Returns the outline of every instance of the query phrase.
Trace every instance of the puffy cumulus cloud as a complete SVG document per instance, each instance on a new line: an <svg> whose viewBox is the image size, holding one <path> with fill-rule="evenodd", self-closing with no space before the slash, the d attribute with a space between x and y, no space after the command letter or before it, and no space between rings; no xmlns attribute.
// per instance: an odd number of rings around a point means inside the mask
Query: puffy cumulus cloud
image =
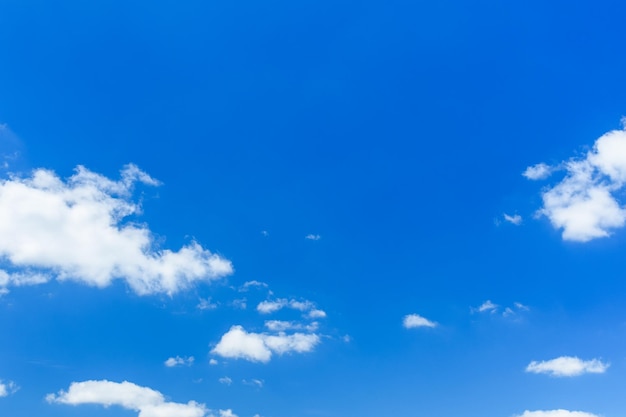
<svg viewBox="0 0 626 417"><path fill-rule="evenodd" d="M293 352L300 353L311 352L320 341L320 337L316 334L312 334L296 333L288 335L281 331L276 335L248 332L241 326L236 325L231 327L229 331L223 335L218 343L210 352L225 358L238 359L244 359L249 361L266 363L270 361L271 357L275 353L280 355Z"/></svg>
<svg viewBox="0 0 626 417"><path fill-rule="evenodd" d="M600 417L597 415L580 411L570 411L562 409L558 409L556 410L552 410L526 411L522 414L516 417Z"/></svg>
<svg viewBox="0 0 626 417"><path fill-rule="evenodd" d="M47 281L54 275L60 280L73 280L97 287L105 287L115 279L124 279L137 294L163 293L172 294L199 281L209 281L233 273L231 262L203 248L200 244L193 242L176 251L156 248L154 236L147 226L126 220L129 216L140 214L140 205L132 199L134 184L139 183L155 186L160 183L132 164L124 167L120 179L115 181L78 165L73 176L64 181L51 171L37 168L28 179L13 177L0 181L0 258L5 260L5 270L0 275L0 280L6 285L36 284Z"/></svg>
<svg viewBox="0 0 626 417"><path fill-rule="evenodd" d="M557 377L572 377L581 375L587 373L604 373L610 365L598 359L594 359L585 361L577 357L563 356L547 361L532 361L526 368L526 372L535 373L542 373Z"/></svg>
<svg viewBox="0 0 626 417"><path fill-rule="evenodd" d="M539 180L548 178L552 173L554 171L554 167L552 167L544 163L540 163L535 165L527 167L525 171L521 174L525 177L530 180Z"/></svg>
<svg viewBox="0 0 626 417"><path fill-rule="evenodd" d="M213 413L202 404L192 401L185 403L168 402L160 392L125 381L120 383L103 380L93 380L81 382L73 382L67 391L60 391L56 394L48 394L45 399L50 403L54 403L70 405L97 404L107 407L112 406L117 406L138 412L138 417L215 417Z"/></svg>
<svg viewBox="0 0 626 417"><path fill-rule="evenodd" d="M219 410L219 417L238 417L237 415L233 413L231 409L226 409L228 410Z"/></svg>
<svg viewBox="0 0 626 417"><path fill-rule="evenodd" d="M626 210L617 197L623 192L626 181L626 130L615 130L607 133L596 140L592 149L581 157L573 158L550 169L555 170L565 170L565 177L557 184L547 188L542 192L543 206L537 213L547 217L555 228L562 229L562 239L571 241L586 242L597 238L608 237L613 230L623 227L626 223ZM540 165L527 168L525 174L530 170ZM525 175L532 180L532 175Z"/></svg>
<svg viewBox="0 0 626 417"><path fill-rule="evenodd" d="M417 314L410 314L403 317L403 326L408 329L415 328L423 327L427 327L432 328L437 327L438 324L423 317Z"/></svg>
<svg viewBox="0 0 626 417"><path fill-rule="evenodd" d="M9 381L3 382L5 381L0 380L0 398L8 396L16 392L19 388L13 381Z"/></svg>
<svg viewBox="0 0 626 417"><path fill-rule="evenodd" d="M193 363L195 359L193 356L187 357L183 357L178 356L174 357L170 357L164 362L165 366L170 367L182 366L184 365L191 366Z"/></svg>

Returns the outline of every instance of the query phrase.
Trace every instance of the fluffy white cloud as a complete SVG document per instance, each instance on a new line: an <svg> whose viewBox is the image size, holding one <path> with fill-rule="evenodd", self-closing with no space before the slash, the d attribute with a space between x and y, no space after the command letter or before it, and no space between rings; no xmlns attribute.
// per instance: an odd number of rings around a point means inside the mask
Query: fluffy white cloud
<svg viewBox="0 0 626 417"><path fill-rule="evenodd" d="M150 388L139 386L133 383L125 381L120 383L103 380L93 381L73 382L68 391L60 391L56 394L48 394L46 398L47 402L71 405L96 404L107 407L114 405L138 412L138 417L213 417L212 413L202 404L191 401L185 404L183 403L167 402L161 393Z"/></svg>
<svg viewBox="0 0 626 417"><path fill-rule="evenodd" d="M237 415L233 413L231 409L226 409L228 410L219 410L220 417L238 417Z"/></svg>
<svg viewBox="0 0 626 417"><path fill-rule="evenodd" d="M174 357L169 358L164 362L165 366L170 367L180 366L184 365L191 366L193 363L195 359L193 356L187 357L183 357L178 356Z"/></svg>
<svg viewBox="0 0 626 417"><path fill-rule="evenodd" d="M521 224L523 220L522 217L518 214L516 214L512 216L505 213L503 215L504 220L515 225L519 225Z"/></svg>
<svg viewBox="0 0 626 417"><path fill-rule="evenodd" d="M562 409L555 410L551 410L527 411L517 417L599 417L597 415L585 412L579 411L570 411Z"/></svg>
<svg viewBox="0 0 626 417"><path fill-rule="evenodd" d="M592 149L582 157L572 159L559 165L559 169L565 169L566 175L560 182L542 191L543 207L537 212L547 217L555 228L563 230L562 235L564 240L584 242L597 238L606 237L615 229L623 227L626 223L626 210L617 198L626 183L626 130L615 130L605 134L596 141Z"/></svg>
<svg viewBox="0 0 626 417"><path fill-rule="evenodd" d="M209 361L209 365L213 366L218 365L219 362L216 359L212 358Z"/></svg>
<svg viewBox="0 0 626 417"><path fill-rule="evenodd" d="M582 360L577 357L562 356L551 360L538 362L539 361L533 361L526 367L526 372L537 373L542 373L557 377L569 377L578 376L587 373L604 373L610 365L598 359L594 359L586 361Z"/></svg>
<svg viewBox="0 0 626 417"><path fill-rule="evenodd" d="M157 248L152 232L145 225L125 220L130 216L140 214L140 205L132 200L133 187L137 182L153 186L159 183L134 165L127 165L121 172L121 178L115 181L80 166L71 177L64 181L51 171L37 168L28 179L14 177L0 181L0 257L8 262L8 271L0 277L7 285L32 284L43 282L55 275L60 281L69 279L103 288L116 279L124 279L137 294L163 293L172 294L199 281L210 281L232 273L233 269L229 261L193 242L176 251Z"/></svg>
<svg viewBox="0 0 626 417"><path fill-rule="evenodd" d="M288 335L282 332L276 335L271 335L264 333L255 333L245 331L242 326L236 325L231 327L229 331L222 336L220 341L211 352L222 357L236 359L243 359L255 362L261 362L266 363L270 361L273 353L281 355L287 353L293 352L302 353L312 351L319 342L321 338L316 334L312 334L296 333Z"/></svg>
<svg viewBox="0 0 626 417"><path fill-rule="evenodd" d="M403 326L408 329L413 328L424 327L435 328L438 324L423 317L417 314L410 314L403 317Z"/></svg>
<svg viewBox="0 0 626 417"><path fill-rule="evenodd" d="M527 167L527 169L521 174L525 177L531 180L537 180L544 179L550 176L553 172L554 168L544 163L540 163L535 165Z"/></svg>
<svg viewBox="0 0 626 417"><path fill-rule="evenodd" d="M316 241L321 239L321 236L318 234L309 234L305 236L305 239L310 240L312 240Z"/></svg>
<svg viewBox="0 0 626 417"><path fill-rule="evenodd" d="M5 381L0 380L0 398L5 397L14 393L19 389L17 385L13 382L12 381L8 381L4 382Z"/></svg>

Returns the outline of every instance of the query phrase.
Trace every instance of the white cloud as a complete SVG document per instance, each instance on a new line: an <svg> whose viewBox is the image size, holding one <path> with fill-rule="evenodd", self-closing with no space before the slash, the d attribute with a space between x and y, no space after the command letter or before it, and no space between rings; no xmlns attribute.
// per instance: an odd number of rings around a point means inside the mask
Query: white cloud
<svg viewBox="0 0 626 417"><path fill-rule="evenodd" d="M238 417L237 415L233 413L231 409L226 409L228 410L219 410L220 417Z"/></svg>
<svg viewBox="0 0 626 417"><path fill-rule="evenodd" d="M124 279L137 294L163 293L172 294L200 281L210 281L232 273L233 269L229 261L193 242L176 251L158 248L152 233L145 225L124 220L130 216L140 214L140 205L132 200L133 186L138 182L153 186L159 183L134 165L127 165L121 172L121 180L114 181L81 166L77 167L75 174L65 181L51 171L37 168L28 179L14 177L0 181L0 256L8 262L10 269L22 274L37 275L38 279L31 283L40 283L54 275L60 280L73 280L97 287L105 287L115 279Z"/></svg>
<svg viewBox="0 0 626 417"><path fill-rule="evenodd" d="M277 335L269 335L265 333L258 333L246 332L242 326L237 325L232 327L229 331L222 336L220 341L211 352L225 358L238 359L244 359L249 361L266 363L270 361L273 353L281 355L287 353L293 352L302 353L312 351L319 342L321 338L316 334L295 333L290 335L281 332Z"/></svg>
<svg viewBox="0 0 626 417"><path fill-rule="evenodd" d="M540 163L535 165L527 167L527 168L522 174L525 178L532 180L539 180L547 178L551 175L554 170L554 168L544 163Z"/></svg>
<svg viewBox="0 0 626 417"><path fill-rule="evenodd" d="M498 305L493 303L491 300L487 300L477 308L473 308L472 311L481 313L486 312L496 312L499 307Z"/></svg>
<svg viewBox="0 0 626 417"><path fill-rule="evenodd" d="M579 411L570 411L562 409L552 410L526 411L522 414L516 417L599 417L597 415L585 412Z"/></svg>
<svg viewBox="0 0 626 417"><path fill-rule="evenodd" d="M216 359L212 358L209 361L209 365L213 366L218 365L219 362Z"/></svg>
<svg viewBox="0 0 626 417"><path fill-rule="evenodd" d="M526 367L526 372L537 373L542 373L557 377L569 377L578 376L587 373L604 373L610 365L607 363L603 363L600 359L595 359L584 361L576 357L563 356L552 360L537 362L539 361L533 361Z"/></svg>
<svg viewBox="0 0 626 417"><path fill-rule="evenodd" d="M315 308L315 304L313 302L306 300L302 301L283 299L277 299L272 301L267 300L262 302L257 305L257 311L262 314L270 314L287 307L303 312L308 312L307 316L313 319L326 317L326 313L322 310Z"/></svg>
<svg viewBox="0 0 626 417"><path fill-rule="evenodd" d="M0 398L8 396L16 392L19 388L15 383L11 381L7 381L5 382L1 380L0 381Z"/></svg>
<svg viewBox="0 0 626 417"><path fill-rule="evenodd" d="M249 281L245 282L240 288L238 291L243 292L247 291L252 288L267 288L268 284L267 283L255 280L251 280L253 281Z"/></svg>
<svg viewBox="0 0 626 417"><path fill-rule="evenodd" d="M213 303L211 297L206 298L208 299L204 299L200 298L198 305L196 307L201 310L213 310L217 308L218 304L217 303Z"/></svg>
<svg viewBox="0 0 626 417"><path fill-rule="evenodd" d="M503 216L506 221L515 225L519 225L521 224L523 220L521 216L518 214L516 214L512 216L505 213L504 212Z"/></svg>
<svg viewBox="0 0 626 417"><path fill-rule="evenodd" d="M560 182L542 191L543 206L537 213L547 217L555 228L562 229L562 239L567 240L585 242L598 238L609 236L614 229L622 228L626 223L626 210L616 197L624 190L626 182L626 130L613 130L597 139L592 149L582 157L574 158L559 165L559 169L565 169L566 175Z"/></svg>
<svg viewBox="0 0 626 417"><path fill-rule="evenodd" d="M240 309L245 310L247 307L247 300L246 298L242 298L240 299L236 299L231 302L232 306L238 309Z"/></svg>
<svg viewBox="0 0 626 417"><path fill-rule="evenodd" d="M184 365L191 366L195 360L193 356L187 357L183 357L177 356L175 357L171 357L169 358L164 362L165 366L170 367L180 366Z"/></svg>
<svg viewBox="0 0 626 417"><path fill-rule="evenodd" d="M257 305L257 311L263 314L269 314L277 311L283 308L288 305L287 299L279 299L274 301L263 301Z"/></svg>
<svg viewBox="0 0 626 417"><path fill-rule="evenodd" d="M305 236L305 239L312 240L316 241L321 239L321 236L318 234L309 234Z"/></svg>
<svg viewBox="0 0 626 417"><path fill-rule="evenodd" d="M265 325L270 331L277 332L282 332L290 330L305 330L311 332L315 332L319 327L319 322L313 322L309 324L304 324L291 321L269 320L265 321Z"/></svg>
<svg viewBox="0 0 626 417"><path fill-rule="evenodd" d="M227 376L220 378L218 380L219 383L230 386L232 383L233 382L231 378Z"/></svg>
<svg viewBox="0 0 626 417"><path fill-rule="evenodd" d="M417 314L410 314L403 317L403 326L408 329L413 328L423 327L427 327L432 328L437 327L438 324L423 317Z"/></svg>
<svg viewBox="0 0 626 417"><path fill-rule="evenodd" d="M208 417L214 415L202 404L192 401L184 403L167 402L161 393L150 388L140 386L126 381L119 383L103 380L93 381L75 382L71 383L68 391L60 391L56 394L48 394L45 399L50 403L55 403L71 405L96 404L106 407L114 405L138 412L138 417Z"/></svg>
<svg viewBox="0 0 626 417"><path fill-rule="evenodd" d="M259 379L254 379L248 380L244 379L242 382L244 383L242 384L253 386L258 388L262 388L264 385L264 381Z"/></svg>
<svg viewBox="0 0 626 417"><path fill-rule="evenodd" d="M313 309L308 313L308 317L313 319L318 318L324 318L327 316L325 312L325 311L318 309Z"/></svg>

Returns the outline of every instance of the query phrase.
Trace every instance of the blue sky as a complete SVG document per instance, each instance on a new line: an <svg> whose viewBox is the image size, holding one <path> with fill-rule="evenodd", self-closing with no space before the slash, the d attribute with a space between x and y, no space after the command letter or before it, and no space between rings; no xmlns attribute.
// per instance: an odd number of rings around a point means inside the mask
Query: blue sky
<svg viewBox="0 0 626 417"><path fill-rule="evenodd" d="M626 282L624 278L626 154L625 108L624 3L615 1L433 2L386 1L153 2L1 0L0 17L0 416L193 417L395 416L418 417L619 417L626 413L622 384L626 371Z"/></svg>

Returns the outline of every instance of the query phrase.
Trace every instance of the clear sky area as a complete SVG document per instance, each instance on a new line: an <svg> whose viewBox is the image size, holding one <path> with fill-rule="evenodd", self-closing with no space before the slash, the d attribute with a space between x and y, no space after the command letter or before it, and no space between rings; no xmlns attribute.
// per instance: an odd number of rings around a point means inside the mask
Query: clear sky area
<svg viewBox="0 0 626 417"><path fill-rule="evenodd" d="M0 0L0 417L622 417L626 415L626 54L625 1L405 1L282 1L70 1Z"/></svg>

